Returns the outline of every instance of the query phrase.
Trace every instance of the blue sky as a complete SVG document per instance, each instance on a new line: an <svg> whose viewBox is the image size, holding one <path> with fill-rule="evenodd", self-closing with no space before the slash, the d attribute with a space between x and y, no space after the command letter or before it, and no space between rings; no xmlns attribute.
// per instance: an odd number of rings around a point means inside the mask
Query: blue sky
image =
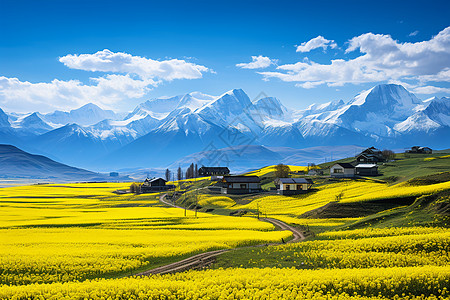
<svg viewBox="0 0 450 300"><path fill-rule="evenodd" d="M234 88L243 88L252 99L261 92L277 97L286 105L293 108L304 108L314 102L321 103L337 99L348 100L360 91L382 82L399 82L423 99L433 96L448 96L450 89L450 34L448 14L450 7L449 1L182 1L36 1L0 0L0 77L0 108L9 111L46 111L75 108L88 102L120 111L131 110L137 104L149 98L174 95L194 91L217 95ZM245 65L252 61L253 55L257 64Z"/></svg>

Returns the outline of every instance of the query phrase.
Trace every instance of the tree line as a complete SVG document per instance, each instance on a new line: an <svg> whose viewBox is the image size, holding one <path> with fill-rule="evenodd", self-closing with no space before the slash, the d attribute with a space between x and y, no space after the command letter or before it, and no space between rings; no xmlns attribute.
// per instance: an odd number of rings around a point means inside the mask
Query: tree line
<svg viewBox="0 0 450 300"><path fill-rule="evenodd" d="M185 171L180 167L179 166L176 172L176 177L177 180L190 179L199 177L198 169L198 165L193 163L191 163L191 164ZM168 181L175 178L172 178L172 175L175 175L173 172L166 168L165 173L165 179Z"/></svg>

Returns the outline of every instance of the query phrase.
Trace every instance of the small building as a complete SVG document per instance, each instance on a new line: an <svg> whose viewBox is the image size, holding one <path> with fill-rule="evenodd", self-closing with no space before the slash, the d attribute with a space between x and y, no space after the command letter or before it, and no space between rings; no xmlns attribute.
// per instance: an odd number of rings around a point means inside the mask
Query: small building
<svg viewBox="0 0 450 300"><path fill-rule="evenodd" d="M291 195L300 194L308 192L311 188L313 184L312 180L308 178L278 178L274 181L277 191L277 193L281 195Z"/></svg>
<svg viewBox="0 0 450 300"><path fill-rule="evenodd" d="M323 170L319 169L313 169L309 170L307 175L310 176L319 176L323 175Z"/></svg>
<svg viewBox="0 0 450 300"><path fill-rule="evenodd" d="M261 191L260 180L259 176L224 176L222 180L222 185L221 192L224 194L243 194L259 192Z"/></svg>
<svg viewBox="0 0 450 300"><path fill-rule="evenodd" d="M199 176L225 176L230 174L230 169L229 171L228 167L207 167L203 166L198 170Z"/></svg>
<svg viewBox="0 0 450 300"><path fill-rule="evenodd" d="M381 151L375 147L371 147L366 149L356 156L356 161L359 163L374 163L383 162L385 159Z"/></svg>
<svg viewBox="0 0 450 300"><path fill-rule="evenodd" d="M351 178L355 176L355 167L349 163L337 163L330 168L330 175L331 177L342 178Z"/></svg>
<svg viewBox="0 0 450 300"><path fill-rule="evenodd" d="M355 171L356 175L365 176L375 176L379 175L378 171L378 167L377 164L357 164L359 165L355 166Z"/></svg>
<svg viewBox="0 0 450 300"><path fill-rule="evenodd" d="M119 173L117 172L110 172L109 176L112 177L118 177L119 175Z"/></svg>
<svg viewBox="0 0 450 300"><path fill-rule="evenodd" d="M166 185L166 180L162 178L157 178L149 179L147 178L141 186L141 191L142 193L146 193L158 191L162 191L167 190L173 187L172 185Z"/></svg>
<svg viewBox="0 0 450 300"><path fill-rule="evenodd" d="M428 154L432 154L432 149L428 147L427 147L414 146L410 148L412 149L405 152L409 153L413 153Z"/></svg>

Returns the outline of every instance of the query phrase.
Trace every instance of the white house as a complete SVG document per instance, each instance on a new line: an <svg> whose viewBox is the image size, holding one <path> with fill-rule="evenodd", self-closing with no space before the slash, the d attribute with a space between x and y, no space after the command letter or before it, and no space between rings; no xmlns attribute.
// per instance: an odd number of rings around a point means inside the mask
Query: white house
<svg viewBox="0 0 450 300"><path fill-rule="evenodd" d="M349 163L337 163L330 168L330 175L331 177L344 178L350 178L355 177L355 167Z"/></svg>
<svg viewBox="0 0 450 300"><path fill-rule="evenodd" d="M313 182L311 179L307 178L277 178L274 182L277 188L277 193L283 195L288 195L299 194L307 192L312 188Z"/></svg>

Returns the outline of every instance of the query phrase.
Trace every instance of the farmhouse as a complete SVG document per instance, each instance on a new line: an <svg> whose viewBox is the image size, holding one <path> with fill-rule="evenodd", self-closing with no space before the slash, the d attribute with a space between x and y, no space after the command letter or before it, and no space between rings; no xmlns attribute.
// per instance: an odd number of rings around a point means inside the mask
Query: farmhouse
<svg viewBox="0 0 450 300"><path fill-rule="evenodd" d="M356 167L355 165L356 175L365 176L374 176L379 175L378 170L378 166L375 164L358 164Z"/></svg>
<svg viewBox="0 0 450 300"><path fill-rule="evenodd" d="M330 168L330 175L331 177L342 178L351 178L355 176L355 167L352 165L348 163L337 163Z"/></svg>
<svg viewBox="0 0 450 300"><path fill-rule="evenodd" d="M230 173L230 169L229 171L228 167L207 167L203 166L198 170L199 176L222 176L229 175Z"/></svg>
<svg viewBox="0 0 450 300"><path fill-rule="evenodd" d="M410 153L417 153L426 154L430 154L432 153L432 149L428 147L427 147L414 146L410 148L412 149L405 152Z"/></svg>
<svg viewBox="0 0 450 300"><path fill-rule="evenodd" d="M224 194L242 194L259 192L261 191L260 182L260 178L257 176L224 176L222 180L222 185L221 192Z"/></svg>
<svg viewBox="0 0 450 300"><path fill-rule="evenodd" d="M141 192L144 193L167 190L173 187L172 185L166 185L166 180L162 178L157 178L149 179L147 178L141 186Z"/></svg>
<svg viewBox="0 0 450 300"><path fill-rule="evenodd" d="M300 178L277 178L274 182L276 186L277 190L277 193L281 195L292 195L304 193L308 192L311 188L314 182L310 179Z"/></svg>
<svg viewBox="0 0 450 300"><path fill-rule="evenodd" d="M356 156L356 161L359 163L374 163L383 162L384 158L382 152L378 149L374 147L370 147L361 152L360 154Z"/></svg>

